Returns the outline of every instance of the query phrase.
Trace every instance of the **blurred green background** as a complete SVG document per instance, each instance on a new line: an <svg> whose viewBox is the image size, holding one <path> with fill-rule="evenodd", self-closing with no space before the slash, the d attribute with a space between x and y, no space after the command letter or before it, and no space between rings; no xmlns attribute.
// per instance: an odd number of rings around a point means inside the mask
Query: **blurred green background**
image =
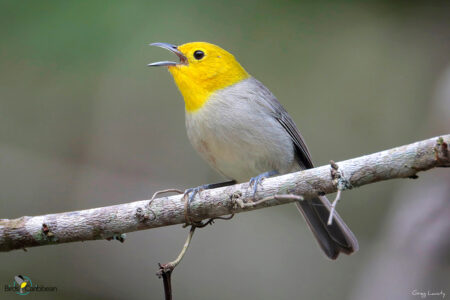
<svg viewBox="0 0 450 300"><path fill-rule="evenodd" d="M175 58L170 52L147 46L151 42L185 43L191 41L209 41L229 50L251 74L268 86L292 116L307 142L316 164L321 165L378 151L445 133L449 129L430 125L437 84L450 61L450 3L433 1L164 1L2 1L0 6L0 219L90 208L149 198L157 190L168 188L186 188L221 180L193 150L185 134L183 101L167 70L145 67L150 62ZM379 230L399 185L420 185L419 181L388 181L345 192L338 210L360 240L360 251L351 257L340 257L335 263L325 259L295 208L289 205L238 215L231 221L219 221L213 226L198 231L186 256L173 275L174 299L343 299L349 297L363 271L372 246L384 232ZM181 248L187 233L180 225L129 234L125 243L98 241L37 248L0 254L0 285L9 284L16 274L26 275L39 284L58 287L58 292L28 296L47 299L163 299L162 281L156 277L157 263L172 260ZM389 299L380 286L380 299ZM0 298L13 297L1 290Z"/></svg>

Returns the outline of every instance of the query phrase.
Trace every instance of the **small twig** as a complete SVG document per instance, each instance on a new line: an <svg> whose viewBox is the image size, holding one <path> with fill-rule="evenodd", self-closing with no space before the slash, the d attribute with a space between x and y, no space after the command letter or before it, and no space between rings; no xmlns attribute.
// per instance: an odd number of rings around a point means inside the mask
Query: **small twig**
<svg viewBox="0 0 450 300"><path fill-rule="evenodd" d="M148 206L149 206L149 208L153 201L156 197L157 196L161 194L168 193L174 193L183 194L184 192L178 189L164 189L166 190L161 190L154 193L152 197L149 201Z"/></svg>
<svg viewBox="0 0 450 300"><path fill-rule="evenodd" d="M234 216L236 214L231 214L230 216L226 217L219 217L211 218L203 223L196 224L195 227L200 228L206 227L208 225L212 225L216 219L225 220L231 220Z"/></svg>
<svg viewBox="0 0 450 300"><path fill-rule="evenodd" d="M181 251L178 256L175 260L165 264L159 264L159 270L156 275L160 278L162 277L164 286L165 296L165 300L171 300L172 298L171 279L171 275L176 266L180 263L184 256L191 242L196 226L191 226L188 236L184 245Z"/></svg>
<svg viewBox="0 0 450 300"><path fill-rule="evenodd" d="M181 252L179 254L177 258L173 261L165 265L169 267L173 270L180 262L184 256L190 244L194 233L196 228L195 226L191 226L188 236L184 245Z"/></svg>
<svg viewBox="0 0 450 300"><path fill-rule="evenodd" d="M330 211L329 219L328 220L327 225L332 225L332 222L335 211L337 204L341 197L342 190L340 189L338 189L337 194L333 202L332 203Z"/></svg>
<svg viewBox="0 0 450 300"><path fill-rule="evenodd" d="M165 269L164 268L159 262L160 274L161 272L160 276L157 272L158 277L161 278L162 276L163 280L164 290L165 296L165 300L172 300L172 296L171 279L171 274L172 270L165 271L161 271Z"/></svg>
<svg viewBox="0 0 450 300"><path fill-rule="evenodd" d="M171 188L173 189L168 189L162 190L155 192L151 198L148 202L147 206L153 217L156 218L156 215L154 211L151 207L152 204L154 200L158 195L166 193L176 193L180 194L185 193L179 189L175 189ZM148 213L143 212L142 208L137 208L136 211L136 217L137 217L139 221L144 222L150 219L150 214Z"/></svg>
<svg viewBox="0 0 450 300"><path fill-rule="evenodd" d="M345 178L344 173L342 169L339 169L339 166L332 160L330 160L331 170L330 169L333 184L337 187L337 194L333 202L332 203L329 216L327 223L327 225L332 225L333 219L338 201L341 199L341 195L342 191L347 189L351 189L352 187L351 183Z"/></svg>
<svg viewBox="0 0 450 300"><path fill-rule="evenodd" d="M212 218L205 222L195 225L196 224L191 225L190 231L186 241L179 255L175 260L165 264L159 264L159 270L156 275L160 278L163 278L164 289L165 293L165 300L171 300L172 298L171 275L176 266L180 263L184 256L191 242L194 232L197 227L201 228L213 223L215 219L230 220L235 214L231 214L230 216L226 217L220 217ZM270 200L291 200L302 201L304 197L300 196L291 194L284 194L282 195L276 195L264 198L258 201L254 202L244 203L238 196L235 200L241 207L241 208L254 206Z"/></svg>

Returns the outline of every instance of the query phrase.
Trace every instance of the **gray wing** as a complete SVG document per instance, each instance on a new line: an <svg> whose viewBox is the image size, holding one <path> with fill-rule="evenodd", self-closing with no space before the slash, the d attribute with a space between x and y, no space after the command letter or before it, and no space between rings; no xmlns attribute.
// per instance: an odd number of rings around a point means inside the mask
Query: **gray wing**
<svg viewBox="0 0 450 300"><path fill-rule="evenodd" d="M254 82L258 87L259 93L262 93L263 97L259 98L259 101L265 102L260 104L269 108L271 113L278 121L289 134L291 138L295 145L296 155L298 162L302 167L306 169L313 168L313 165L310 153L301 135L294 122L287 112L273 94L260 82L253 78Z"/></svg>
<svg viewBox="0 0 450 300"><path fill-rule="evenodd" d="M337 213L334 216L334 221L332 225L327 225L327 221L330 213L330 203L324 195L318 197L295 203L304 216L310 228L322 249L330 259L336 259L340 252L350 254L358 250L359 246L355 236ZM255 83L258 87L258 92L261 96L258 100L260 105L266 108L273 115L289 134L295 146L296 155L298 163L303 167L307 169L313 167L313 165L309 151L304 141L293 120L271 92L260 82L254 79Z"/></svg>
<svg viewBox="0 0 450 300"><path fill-rule="evenodd" d="M313 165L310 153L301 135L292 119L281 106L284 112L281 112L279 116L275 116L280 123L286 130L289 134L293 141L296 149L296 155L299 162L305 169L313 168ZM279 101L275 99L277 102Z"/></svg>

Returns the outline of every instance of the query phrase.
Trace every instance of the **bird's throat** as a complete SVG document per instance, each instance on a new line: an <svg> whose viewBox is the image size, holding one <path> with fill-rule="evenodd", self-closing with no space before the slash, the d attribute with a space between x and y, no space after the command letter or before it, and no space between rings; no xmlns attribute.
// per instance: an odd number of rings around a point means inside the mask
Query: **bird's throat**
<svg viewBox="0 0 450 300"><path fill-rule="evenodd" d="M234 68L225 73L228 74L217 74L217 76L212 75L207 77L199 76L194 76L190 72L186 72L182 67L174 66L169 68L169 70L173 76L174 80L180 91L185 101L185 107L187 112L194 112L202 108L211 96L211 95L217 91L232 85L245 79L251 76L242 68Z"/></svg>

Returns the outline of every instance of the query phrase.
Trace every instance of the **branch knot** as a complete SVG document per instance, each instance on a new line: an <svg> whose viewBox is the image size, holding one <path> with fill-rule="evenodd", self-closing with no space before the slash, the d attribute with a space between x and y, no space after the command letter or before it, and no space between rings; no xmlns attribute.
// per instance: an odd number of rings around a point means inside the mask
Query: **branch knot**
<svg viewBox="0 0 450 300"><path fill-rule="evenodd" d="M349 180L345 177L344 172L341 168L340 170L339 167L333 160L330 160L331 169L330 171L333 184L338 188L336 189L343 191L343 190L352 189L353 187Z"/></svg>
<svg viewBox="0 0 450 300"><path fill-rule="evenodd" d="M450 160L448 148L448 144L446 143L442 137L439 137L436 142L436 144L434 148L433 148L435 156L435 160L443 165L441 166L443 167L449 167L450 165Z"/></svg>

